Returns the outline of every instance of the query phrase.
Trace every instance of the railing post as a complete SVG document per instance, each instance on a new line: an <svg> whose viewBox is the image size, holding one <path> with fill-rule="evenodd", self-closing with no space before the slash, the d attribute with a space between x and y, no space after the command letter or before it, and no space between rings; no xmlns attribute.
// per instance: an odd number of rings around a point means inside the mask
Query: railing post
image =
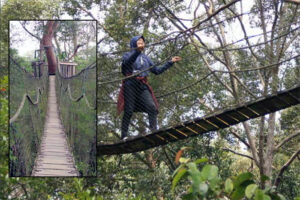
<svg viewBox="0 0 300 200"><path fill-rule="evenodd" d="M42 77L43 75L43 71L44 63L43 62L39 62L38 67L39 73L39 77Z"/></svg>
<svg viewBox="0 0 300 200"><path fill-rule="evenodd" d="M34 77L37 77L37 72L36 65L37 67L36 63L37 65L36 61L34 61L31 63L32 67L32 68L34 72L32 73L34 73Z"/></svg>

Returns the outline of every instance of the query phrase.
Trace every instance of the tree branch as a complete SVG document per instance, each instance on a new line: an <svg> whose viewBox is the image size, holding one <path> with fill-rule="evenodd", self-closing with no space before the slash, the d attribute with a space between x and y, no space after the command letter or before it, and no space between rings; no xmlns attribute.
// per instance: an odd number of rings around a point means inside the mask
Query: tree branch
<svg viewBox="0 0 300 200"><path fill-rule="evenodd" d="M280 170L280 171L275 180L275 181L274 185L277 186L278 186L281 179L281 175L282 176L284 172L294 160L300 153L300 147L291 157L282 167Z"/></svg>
<svg viewBox="0 0 300 200"><path fill-rule="evenodd" d="M277 145L275 147L274 151L278 151L281 146L282 146L287 142L296 137L300 135L300 130L297 130L295 133L286 138Z"/></svg>
<svg viewBox="0 0 300 200"><path fill-rule="evenodd" d="M199 22L196 26L192 27L192 29L194 29L198 27L203 23L208 21L209 20L214 16L218 14L220 12L224 10L234 4L242 0L234 0L225 5L221 7L210 15L205 19Z"/></svg>
<svg viewBox="0 0 300 200"><path fill-rule="evenodd" d="M252 160L254 160L251 156L236 152L232 150L227 148L223 148L224 151L228 151L240 156L248 158Z"/></svg>
<svg viewBox="0 0 300 200"><path fill-rule="evenodd" d="M93 14L86 9L79 3L76 1L75 1L80 9L86 13L88 15L94 20L95 20L100 27L104 30L107 31L106 27L105 26L101 24L99 20L93 16Z"/></svg>
<svg viewBox="0 0 300 200"><path fill-rule="evenodd" d="M249 144L243 139L231 128L228 130L239 140L244 144L250 149L251 149Z"/></svg>
<svg viewBox="0 0 300 200"><path fill-rule="evenodd" d="M79 45L77 45L76 49L74 51L73 55L68 58L67 57L67 61L70 61L77 53L79 48L85 45L83 44Z"/></svg>
<svg viewBox="0 0 300 200"><path fill-rule="evenodd" d="M198 53L204 61L209 71L211 72L213 71L207 60L205 58L201 53L200 50L199 51L197 44L196 46L194 42L191 44L194 45L194 46ZM222 82L220 78L214 73L213 74L214 76L217 80L218 81L233 95L233 91L232 90L227 84ZM191 38L192 40L193 41L193 38Z"/></svg>
<svg viewBox="0 0 300 200"><path fill-rule="evenodd" d="M41 38L36 35L35 35L28 30L25 25L26 22L22 23L20 22L21 25L25 31L33 37L40 41L43 40Z"/></svg>

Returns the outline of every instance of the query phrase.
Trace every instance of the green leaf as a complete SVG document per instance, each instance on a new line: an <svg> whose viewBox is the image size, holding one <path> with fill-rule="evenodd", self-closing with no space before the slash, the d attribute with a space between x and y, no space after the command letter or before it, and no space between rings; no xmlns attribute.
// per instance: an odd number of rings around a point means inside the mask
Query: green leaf
<svg viewBox="0 0 300 200"><path fill-rule="evenodd" d="M195 196L191 193L183 195L182 199L185 200L190 200L195 199Z"/></svg>
<svg viewBox="0 0 300 200"><path fill-rule="evenodd" d="M271 200L271 197L268 195L264 195L264 200Z"/></svg>
<svg viewBox="0 0 300 200"><path fill-rule="evenodd" d="M225 182L225 191L228 195L229 194L233 191L233 183L231 179L229 178L227 178Z"/></svg>
<svg viewBox="0 0 300 200"><path fill-rule="evenodd" d="M203 183L200 183L199 187L199 191L200 195L205 196L208 190L208 186L205 182L201 182Z"/></svg>
<svg viewBox="0 0 300 200"><path fill-rule="evenodd" d="M191 162L187 164L187 165L189 169L188 170L190 180L191 178L192 184L192 190L194 195L198 194L200 193L199 189L200 191L200 184L202 183L201 174L196 165L194 162Z"/></svg>
<svg viewBox="0 0 300 200"><path fill-rule="evenodd" d="M196 159L198 160L194 161L195 164L199 164L205 162L209 161L208 160L207 158L203 158L199 159Z"/></svg>
<svg viewBox="0 0 300 200"><path fill-rule="evenodd" d="M190 158L185 158L181 157L180 159L179 157L179 162L182 163L188 163L190 160Z"/></svg>
<svg viewBox="0 0 300 200"><path fill-rule="evenodd" d="M258 200L263 200L263 196L264 194L262 190L258 189L257 189L255 193L255 198L253 199Z"/></svg>
<svg viewBox="0 0 300 200"><path fill-rule="evenodd" d="M247 198L250 199L254 196L255 192L258 187L256 184L251 184L247 186L245 193Z"/></svg>
<svg viewBox="0 0 300 200"><path fill-rule="evenodd" d="M245 194L245 187L241 186L237 186L239 187L233 187L235 188L233 193L232 194L231 199L234 200L239 200L243 198Z"/></svg>
<svg viewBox="0 0 300 200"><path fill-rule="evenodd" d="M183 168L182 169L178 171L178 172L174 178L172 182L172 192L174 192L174 190L177 184L184 175L186 174L187 170L188 169Z"/></svg>
<svg viewBox="0 0 300 200"><path fill-rule="evenodd" d="M234 188L236 188L246 181L251 179L253 178L253 174L249 172L245 172L247 173L243 173L238 176L234 182Z"/></svg>
<svg viewBox="0 0 300 200"><path fill-rule="evenodd" d="M220 184L221 180L219 177L215 177L215 178L209 181L209 187L212 191L217 192L218 192L220 188Z"/></svg>
<svg viewBox="0 0 300 200"><path fill-rule="evenodd" d="M279 200L286 200L286 199L283 195L279 194L276 195L281 199ZM300 197L296 197L295 200L300 200Z"/></svg>
<svg viewBox="0 0 300 200"><path fill-rule="evenodd" d="M268 195L264 194L264 192L262 190L258 189L257 189L255 193L255 195L254 200L271 200L271 199Z"/></svg>
<svg viewBox="0 0 300 200"><path fill-rule="evenodd" d="M194 175L199 176L201 175L200 172L197 167L195 163L191 162L192 163L188 163L187 165L189 169L190 170L188 170L190 175L192 176L196 176Z"/></svg>
<svg viewBox="0 0 300 200"><path fill-rule="evenodd" d="M202 177L206 180L211 180L215 178L216 176L217 178L218 172L218 167L213 165L205 165L202 170Z"/></svg>
<svg viewBox="0 0 300 200"><path fill-rule="evenodd" d="M181 165L173 172L172 177L176 177L175 176L179 170L180 170L186 166L183 164Z"/></svg>

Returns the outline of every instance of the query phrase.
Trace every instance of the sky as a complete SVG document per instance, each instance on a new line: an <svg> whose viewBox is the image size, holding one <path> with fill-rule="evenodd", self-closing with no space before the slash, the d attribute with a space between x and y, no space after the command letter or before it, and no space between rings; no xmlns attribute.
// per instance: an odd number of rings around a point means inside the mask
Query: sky
<svg viewBox="0 0 300 200"><path fill-rule="evenodd" d="M26 32L23 28L20 23L20 21L10 21L10 47L18 50L19 54L20 55L24 57L30 57L34 58L34 51L38 49L39 49L39 41L35 38L34 38ZM32 27L29 25L25 27L30 30L31 31L32 31Z"/></svg>

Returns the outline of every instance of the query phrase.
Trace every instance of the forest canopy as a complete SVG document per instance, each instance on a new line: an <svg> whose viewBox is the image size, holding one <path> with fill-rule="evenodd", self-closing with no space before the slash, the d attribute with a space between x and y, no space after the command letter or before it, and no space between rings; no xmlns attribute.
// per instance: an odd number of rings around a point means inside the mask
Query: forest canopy
<svg viewBox="0 0 300 200"><path fill-rule="evenodd" d="M116 101L121 82L124 77L121 72L122 55L130 50L129 43L131 38L136 35L143 35L146 39L146 53L156 64L165 63L174 53L184 59L160 76L150 75L149 80L159 101L159 126L164 127L205 115L210 113L272 94L299 84L300 71L299 66L299 4L296 0L276 1L255 0L251 1L238 0L226 1L209 0L205 1L198 0L121 1L123 0L107 1L96 0L88 1L36 1L5 0L1 2L1 122L0 151L1 157L0 198L39 199L203 199L300 199L300 169L299 165L300 145L300 106L295 106L224 129L145 151L132 154L98 157L98 178L67 179L63 178L50 179L18 178L10 178L8 174L8 53L9 20L56 19L83 19L96 20L97 44L97 70L98 142L115 142L119 140L120 132L120 118L116 112ZM70 45L57 45L57 51L73 52L75 46L70 33L71 25L66 23L60 28L67 34L57 35L57 39L68 40ZM142 114L136 114L130 132L137 134L148 130L146 116ZM77 61L85 65L85 58L79 56ZM210 72L211 76L204 81L198 82ZM229 73L211 73L216 70L231 72ZM93 53L81 48L82 54Z"/></svg>

